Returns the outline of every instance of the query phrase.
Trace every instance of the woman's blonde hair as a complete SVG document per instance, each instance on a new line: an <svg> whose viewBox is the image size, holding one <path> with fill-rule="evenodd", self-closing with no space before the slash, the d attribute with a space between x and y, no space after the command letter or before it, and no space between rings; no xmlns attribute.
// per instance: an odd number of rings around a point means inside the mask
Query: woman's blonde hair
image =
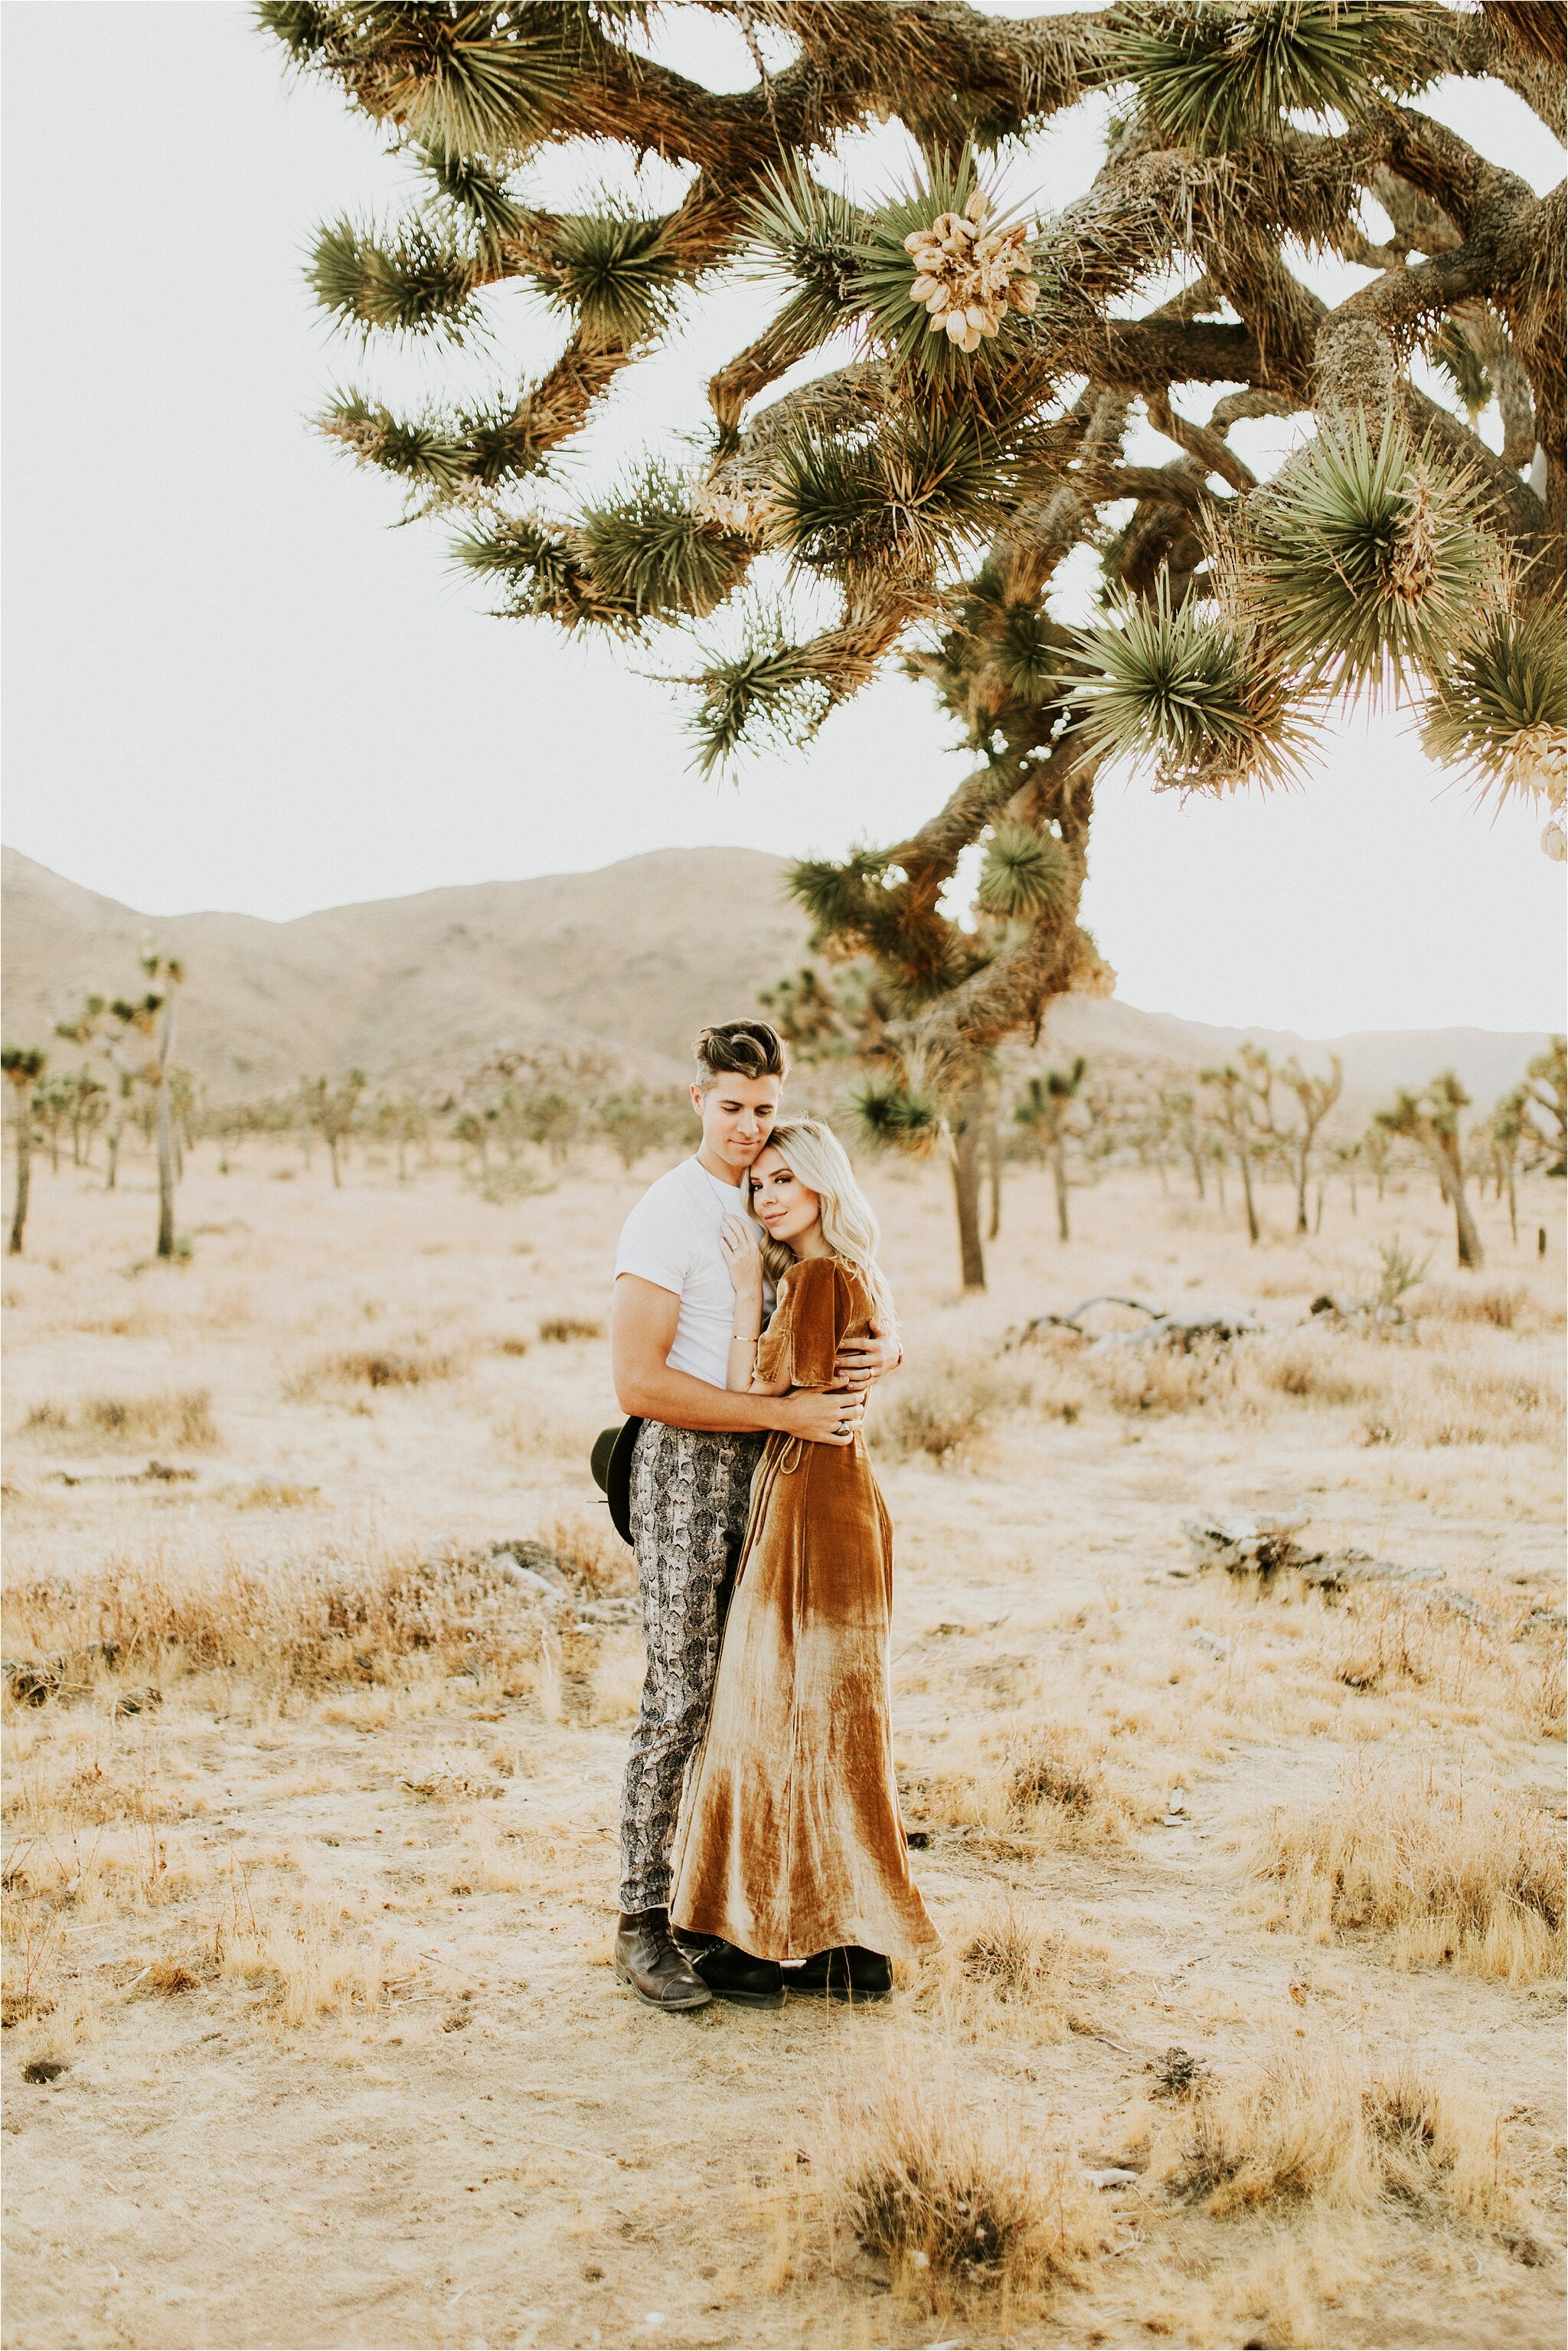
<svg viewBox="0 0 1568 2351"><path fill-rule="evenodd" d="M880 1319L893 1317L892 1293L875 1259L881 1235L876 1217L861 1188L841 1144L825 1121L804 1118L786 1122L773 1128L765 1149L778 1149L799 1181L819 1197L821 1230L831 1250L857 1269L865 1280ZM793 1250L784 1242L765 1238L761 1247L765 1268L775 1286L797 1260Z"/></svg>

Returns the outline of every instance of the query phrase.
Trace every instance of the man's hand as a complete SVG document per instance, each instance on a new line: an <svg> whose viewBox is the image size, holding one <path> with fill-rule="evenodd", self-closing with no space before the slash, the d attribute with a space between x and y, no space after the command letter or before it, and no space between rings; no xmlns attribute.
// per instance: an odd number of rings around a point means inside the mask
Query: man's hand
<svg viewBox="0 0 1568 2351"><path fill-rule="evenodd" d="M839 1348L835 1360L835 1388L861 1395L902 1360L902 1349L896 1338L884 1334L880 1324L873 1322L868 1338L845 1341Z"/></svg>
<svg viewBox="0 0 1568 2351"><path fill-rule="evenodd" d="M816 1443L841 1446L852 1444L864 1414L864 1395L831 1391L800 1390L779 1399L775 1408L778 1417L774 1425L790 1435Z"/></svg>

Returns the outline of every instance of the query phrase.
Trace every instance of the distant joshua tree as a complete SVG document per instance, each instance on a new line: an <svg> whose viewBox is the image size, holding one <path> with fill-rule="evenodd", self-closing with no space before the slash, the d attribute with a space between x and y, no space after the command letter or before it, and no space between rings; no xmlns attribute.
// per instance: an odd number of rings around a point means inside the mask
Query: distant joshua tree
<svg viewBox="0 0 1568 2351"><path fill-rule="evenodd" d="M344 1139L353 1127L358 1105L368 1081L365 1071L353 1068L334 1086L324 1075L312 1081L299 1080L298 1101L307 1128L320 1134L328 1148L334 1188L341 1188L340 1151Z"/></svg>
<svg viewBox="0 0 1568 2351"><path fill-rule="evenodd" d="M16 1256L22 1253L29 1196L35 1093L47 1066L47 1054L41 1049L11 1045L0 1049L0 1072L14 1090L16 1111L16 1191L7 1254Z"/></svg>
<svg viewBox="0 0 1568 2351"><path fill-rule="evenodd" d="M1546 1174L1560 1177L1568 1173L1568 1039L1554 1036L1549 1047L1527 1064L1523 1108L1526 1133L1547 1159Z"/></svg>
<svg viewBox="0 0 1568 2351"><path fill-rule="evenodd" d="M1388 1134L1408 1138L1422 1147L1455 1214L1458 1261L1461 1267L1478 1270L1484 1265L1484 1252L1467 1196L1460 1136L1460 1114L1471 1100L1452 1070L1439 1072L1419 1096L1400 1088L1392 1104L1376 1113L1376 1121Z"/></svg>
<svg viewBox="0 0 1568 2351"><path fill-rule="evenodd" d="M1202 1082L1211 1090L1214 1122L1234 1152L1241 1176L1249 1242L1257 1245L1260 1235L1252 1179L1252 1165L1258 1140L1252 1108L1256 1092L1240 1068L1229 1063L1205 1070L1201 1074Z"/></svg>
<svg viewBox="0 0 1568 2351"><path fill-rule="evenodd" d="M1499 1100L1487 1127L1487 1142L1500 1195L1505 1192L1508 1202L1511 1240L1518 1244L1517 1186L1518 1157L1525 1133L1524 1106L1527 1096L1522 1085Z"/></svg>
<svg viewBox="0 0 1568 2351"><path fill-rule="evenodd" d="M1301 1107L1301 1122L1286 1133L1296 1187L1297 1208L1296 1228L1298 1234L1308 1231L1307 1194L1312 1155L1317 1133L1343 1092L1343 1065L1337 1056L1331 1056L1330 1074L1320 1077L1304 1072L1293 1057L1285 1063L1280 1074L1282 1082L1295 1096Z"/></svg>
<svg viewBox="0 0 1568 2351"><path fill-rule="evenodd" d="M1067 1123L1071 1105L1079 1092L1088 1071L1087 1058L1079 1054L1066 1070L1052 1068L1031 1077L1014 1112L1015 1121L1034 1137L1050 1163L1053 1179L1059 1238L1064 1243L1070 1239L1069 1193L1065 1162Z"/></svg>
<svg viewBox="0 0 1568 2351"><path fill-rule="evenodd" d="M120 1144L127 1119L134 1113L138 1087L152 1096L152 1128L157 1154L159 1207L156 1255L168 1261L176 1256L174 1219L177 1173L173 1096L178 1075L172 1062L177 992L186 977L184 963L150 942L143 945L139 959L143 977L153 983L140 998L89 997L77 1021L57 1023L57 1035L99 1050L110 1063L116 1076L108 1136L108 1189L116 1187Z"/></svg>

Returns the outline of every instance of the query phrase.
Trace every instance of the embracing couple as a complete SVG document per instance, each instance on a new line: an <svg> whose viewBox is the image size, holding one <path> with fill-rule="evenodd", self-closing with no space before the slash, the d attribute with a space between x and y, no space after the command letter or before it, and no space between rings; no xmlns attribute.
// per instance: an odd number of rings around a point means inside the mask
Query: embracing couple
<svg viewBox="0 0 1568 2351"><path fill-rule="evenodd" d="M746 1019L703 1030L692 1097L703 1128L697 1153L655 1182L626 1220L618 1249L611 1333L617 1396L629 1419L608 1472L612 1506L637 1556L647 1672L622 1789L617 1973L650 2005L676 2012L704 2007L715 1997L775 2008L790 1990L854 1997L889 1990L893 1958L913 1957L937 1939L910 1876L894 1779L889 1703L891 1528L860 1432L867 1388L901 1360L890 1296L875 1259L878 1228L840 1144L822 1122L780 1116L785 1052L769 1026Z"/></svg>

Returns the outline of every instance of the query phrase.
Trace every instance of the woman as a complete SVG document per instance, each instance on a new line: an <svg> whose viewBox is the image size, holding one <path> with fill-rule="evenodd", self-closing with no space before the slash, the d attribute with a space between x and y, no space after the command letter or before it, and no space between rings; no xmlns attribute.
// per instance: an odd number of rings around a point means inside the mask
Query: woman
<svg viewBox="0 0 1568 2351"><path fill-rule="evenodd" d="M804 1960L785 1980L794 1989L873 1994L891 1988L891 1958L912 1957L938 1939L910 1876L892 1757L888 1663L892 1578L891 1522L859 1437L844 1449L772 1435L755 1476L747 1531L724 1637L708 1729L688 1785L677 1837L671 1919L695 1945L726 1945L764 1962ZM779 1127L749 1172L750 1206L767 1238L745 1217L727 1217L722 1239L736 1294L727 1387L768 1395L831 1385L839 1343L891 1315L891 1301L874 1257L878 1228L840 1144L822 1122L801 1119ZM778 1305L765 1337L761 1333L765 1270L777 1285Z"/></svg>

